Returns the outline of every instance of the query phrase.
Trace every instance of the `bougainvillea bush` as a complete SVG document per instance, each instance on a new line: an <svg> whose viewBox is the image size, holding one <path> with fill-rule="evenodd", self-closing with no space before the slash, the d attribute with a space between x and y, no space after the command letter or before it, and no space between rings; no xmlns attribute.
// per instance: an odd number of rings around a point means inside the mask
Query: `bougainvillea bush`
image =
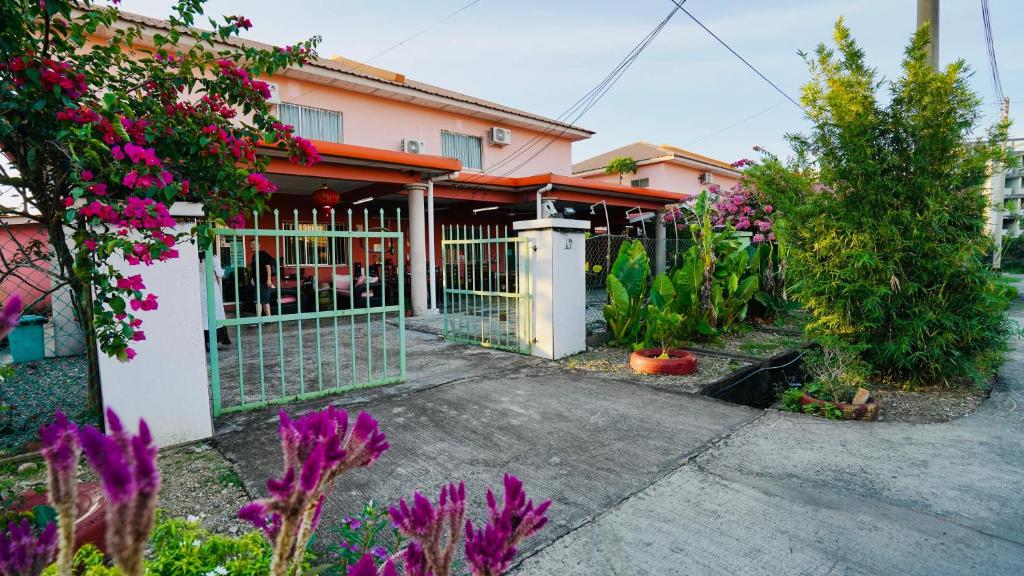
<svg viewBox="0 0 1024 576"><path fill-rule="evenodd" d="M0 528L0 574L21 576L86 574L96 576L141 576L145 574L267 574L281 576L303 573L311 565L305 551L323 515L323 504L344 472L371 467L389 448L385 434L370 413L362 412L351 422L348 414L331 406L293 419L281 410L279 431L283 455L283 475L267 480L268 497L244 505L237 514L261 532L267 543L264 547L251 538L209 540L209 535L185 521L165 520L153 535L160 476L156 463L157 451L145 421L139 420L137 434L128 430L112 410L107 409L107 432L77 425L58 412L53 422L40 430L41 452L47 464L50 502L59 520L37 531L21 520ZM536 505L527 496L519 479L506 473L502 499L487 490L487 521L476 526L466 518L466 490L463 482L444 485L436 502L416 492L408 503L404 498L387 511L393 526L409 542L392 555L365 553L353 563L346 560L347 576L398 576L400 567L405 576L449 576L460 545L471 576L499 576L508 570L522 541L545 527L550 500ZM82 454L102 485L106 501L106 552L109 562L92 547L84 547L73 555L77 486L76 471ZM319 566L315 573L327 573L331 566Z"/></svg>
<svg viewBox="0 0 1024 576"><path fill-rule="evenodd" d="M860 349L876 380L905 385L976 382L984 379L998 360L1013 329L1007 317L1008 298L987 263L993 247L986 233L986 199L981 190L992 162L1003 159L1007 124L998 124L981 141L970 137L981 119L980 100L969 88L967 65L960 59L937 71L927 60L928 31L918 30L907 47L899 78L882 83L841 20L835 27L836 50L823 45L807 58L812 80L804 87L802 101L813 126L809 134L790 136L798 157L788 168L772 156L744 172L786 215L778 232L788 244L787 281L793 293L813 316L812 332L836 337ZM883 98L876 92L883 86L889 90Z"/></svg>
<svg viewBox="0 0 1024 576"><path fill-rule="evenodd" d="M251 47L234 38L252 23L241 15L203 21L208 32L193 27L203 11L203 0L177 2L167 28L151 36L119 20L117 8L96 5L92 0L0 0L0 147L9 166L0 161L0 184L15 190L25 201L25 208L0 207L0 216L20 216L39 223L48 232L50 247L21 257L52 276L52 291L72 289L76 317L89 339L91 404L98 407L95 343L103 353L128 361L135 355L131 342L145 339L142 313L159 307L159 295L148 291L139 273L122 273L108 263L119 259L140 267L178 256L178 244L193 233L177 233L168 208L177 201L200 202L211 220L240 225L244 215L263 209L274 188L263 173L269 160L256 152L261 143L283 149L293 162L308 164L319 160L315 148L270 115L268 84L260 79L288 66L300 65L315 54L316 39L272 50Z"/></svg>

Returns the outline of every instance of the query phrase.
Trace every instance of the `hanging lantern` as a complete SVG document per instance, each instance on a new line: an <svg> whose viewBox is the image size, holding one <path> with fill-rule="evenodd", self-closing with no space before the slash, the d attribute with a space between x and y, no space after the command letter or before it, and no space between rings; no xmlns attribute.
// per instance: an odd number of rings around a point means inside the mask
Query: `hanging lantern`
<svg viewBox="0 0 1024 576"><path fill-rule="evenodd" d="M327 210L340 202L340 194L337 192L331 189L325 183L312 194L312 200L317 207L321 207Z"/></svg>

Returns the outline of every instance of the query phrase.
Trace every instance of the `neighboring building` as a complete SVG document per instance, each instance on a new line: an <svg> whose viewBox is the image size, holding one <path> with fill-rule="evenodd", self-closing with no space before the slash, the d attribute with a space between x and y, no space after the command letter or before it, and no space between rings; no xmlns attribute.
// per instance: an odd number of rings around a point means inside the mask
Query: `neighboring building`
<svg viewBox="0 0 1024 576"><path fill-rule="evenodd" d="M641 188L659 188L693 196L713 183L725 189L737 184L741 172L728 163L669 145L656 145L641 141L618 148L574 164L572 170L573 175L590 180L616 184L620 181L618 175L605 173L606 166L615 158L628 157L636 160L638 169L635 174L622 174L622 183Z"/></svg>
<svg viewBox="0 0 1024 576"><path fill-rule="evenodd" d="M1000 167L994 171L985 190L990 197L989 207L989 231L996 246L1001 247L1006 239L1019 237L1021 233L1021 221L1024 217L1024 185L1024 138L1008 139L1007 146L1012 156L1016 157L1015 167L1009 168ZM999 268L1001 250L996 249L993 265Z"/></svg>

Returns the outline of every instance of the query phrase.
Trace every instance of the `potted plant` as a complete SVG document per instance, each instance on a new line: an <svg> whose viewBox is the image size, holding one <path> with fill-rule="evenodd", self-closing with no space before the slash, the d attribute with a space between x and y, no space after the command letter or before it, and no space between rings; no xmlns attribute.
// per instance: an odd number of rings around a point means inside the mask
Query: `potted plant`
<svg viewBox="0 0 1024 576"><path fill-rule="evenodd" d="M832 419L873 421L878 419L880 405L867 388L867 367L859 357L859 350L833 339L828 339L817 349L807 351L804 365L807 381L803 386L786 391L782 398L782 409L820 415Z"/></svg>
<svg viewBox="0 0 1024 576"><path fill-rule="evenodd" d="M639 348L630 355L630 365L634 371L644 374L684 375L696 372L697 368L696 356L688 351L670 347L683 324L683 316L673 311L673 304L676 296L676 292L672 282L664 273L655 278L650 291L650 302L646 309L646 332L645 343L655 343L659 346Z"/></svg>

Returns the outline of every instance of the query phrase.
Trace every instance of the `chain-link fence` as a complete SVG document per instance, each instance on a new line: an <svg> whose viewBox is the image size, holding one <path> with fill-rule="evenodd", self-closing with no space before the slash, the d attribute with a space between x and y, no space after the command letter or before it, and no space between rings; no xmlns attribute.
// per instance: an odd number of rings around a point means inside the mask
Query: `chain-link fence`
<svg viewBox="0 0 1024 576"><path fill-rule="evenodd" d="M17 294L25 307L18 325L0 344L0 366L11 365L11 369L0 382L0 454L19 450L22 445L34 438L40 426L59 408L73 418L78 416L86 409L88 362L85 356L85 338L74 315L70 290L54 280L51 244L46 229L37 222L25 217L0 218L0 303Z"/></svg>
<svg viewBox="0 0 1024 576"><path fill-rule="evenodd" d="M606 278L624 242L628 240L638 240L644 245L651 263L652 275L656 267L656 239L645 237L633 237L617 235L594 235L586 239L586 326L588 335L606 331L606 325L603 313L603 307L607 303ZM677 238L670 229L666 243L666 270L670 271L682 262L683 256L692 243L691 238Z"/></svg>

